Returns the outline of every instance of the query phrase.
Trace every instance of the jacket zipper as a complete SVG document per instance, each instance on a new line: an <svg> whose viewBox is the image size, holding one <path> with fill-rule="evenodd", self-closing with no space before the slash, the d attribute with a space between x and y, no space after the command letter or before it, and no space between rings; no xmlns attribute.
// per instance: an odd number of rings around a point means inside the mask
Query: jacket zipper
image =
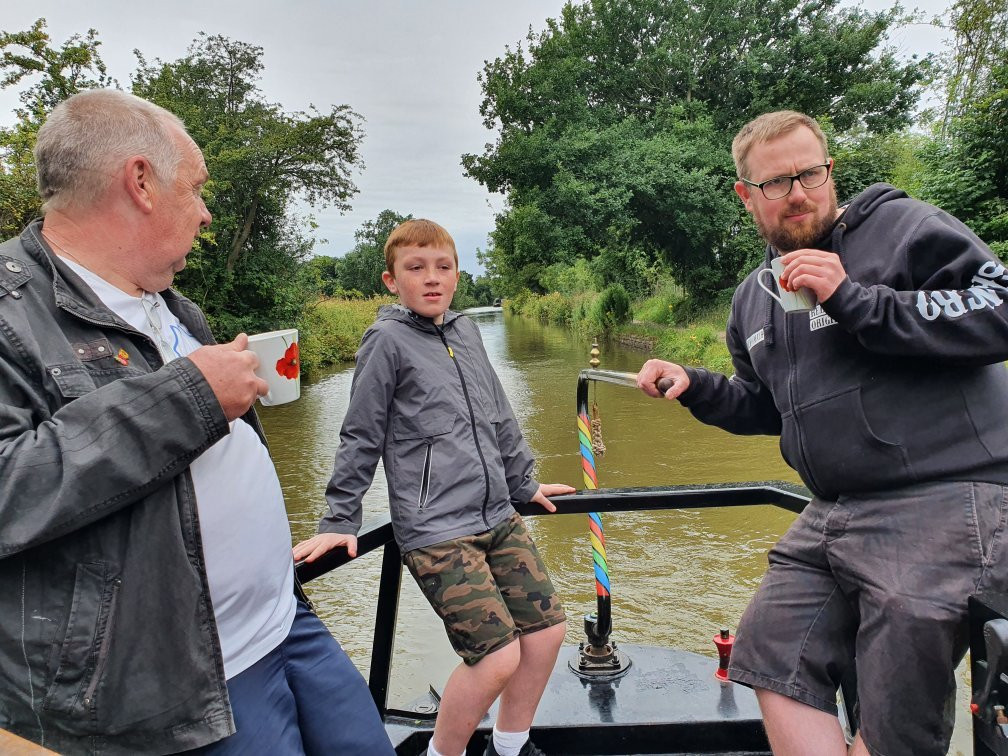
<svg viewBox="0 0 1008 756"><path fill-rule="evenodd" d="M489 497L489 473L487 465L478 437L474 412L463 373L452 349L448 344L442 328L435 324L435 328L453 363L458 374L469 414L474 443L483 469L485 488L484 497L481 508L481 517L486 527L490 528L486 515Z"/></svg>
<svg viewBox="0 0 1008 756"><path fill-rule="evenodd" d="M109 608L105 624L105 631L100 645L91 680L84 694L83 702L86 707L90 707L93 701L94 694L103 673L108 658L117 605L118 594L122 579L117 579L112 582L113 588Z"/></svg>
<svg viewBox="0 0 1008 756"><path fill-rule="evenodd" d="M422 511L426 506L429 494L429 489L431 474L432 447L433 439L426 439L426 448L424 464L420 486L420 491L418 501L418 511Z"/></svg>
<svg viewBox="0 0 1008 756"><path fill-rule="evenodd" d="M798 452L803 467L812 483L819 488L814 476L805 451L805 447L795 387L797 368L796 360L792 358L793 350L791 320L785 315L784 322L784 331L789 370L788 377L788 393L794 419Z"/></svg>

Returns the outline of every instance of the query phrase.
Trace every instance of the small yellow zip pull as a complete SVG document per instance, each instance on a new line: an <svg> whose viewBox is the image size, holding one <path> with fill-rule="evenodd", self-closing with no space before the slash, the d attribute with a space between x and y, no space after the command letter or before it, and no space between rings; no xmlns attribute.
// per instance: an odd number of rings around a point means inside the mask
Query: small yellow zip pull
<svg viewBox="0 0 1008 756"><path fill-rule="evenodd" d="M446 346L448 353L453 360L454 358L454 353L451 347L446 344Z"/></svg>

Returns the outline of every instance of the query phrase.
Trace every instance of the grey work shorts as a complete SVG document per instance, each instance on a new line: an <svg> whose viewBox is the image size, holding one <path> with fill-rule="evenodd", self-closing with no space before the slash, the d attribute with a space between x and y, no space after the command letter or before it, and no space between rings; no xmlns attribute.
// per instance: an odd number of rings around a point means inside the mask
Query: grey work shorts
<svg viewBox="0 0 1008 756"><path fill-rule="evenodd" d="M834 502L814 499L770 552L768 570L740 622L728 672L733 681L779 693L823 711L836 714L836 693L845 670L856 661L861 737L875 756L947 754L954 721L955 668L968 649L967 596L982 590L1008 591L1008 487L987 483L945 482L916 485L895 491L845 496Z"/></svg>

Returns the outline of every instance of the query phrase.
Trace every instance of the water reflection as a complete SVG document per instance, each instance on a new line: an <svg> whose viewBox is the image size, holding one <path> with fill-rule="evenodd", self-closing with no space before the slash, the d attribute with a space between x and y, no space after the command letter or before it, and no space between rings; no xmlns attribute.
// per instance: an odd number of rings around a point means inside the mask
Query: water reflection
<svg viewBox="0 0 1008 756"><path fill-rule="evenodd" d="M600 722L610 723L614 721L613 710L616 695L614 690L619 687L619 679L607 681L596 681L582 680L582 685L589 688L589 705L599 713Z"/></svg>
<svg viewBox="0 0 1008 756"><path fill-rule="evenodd" d="M618 642L668 645L716 656L711 638L721 626L733 628L766 567L766 552L793 520L793 515L770 506L728 509L606 514L604 522L613 592L613 636ZM797 483L797 475L781 461L776 438L734 436L699 423L677 403L650 400L633 389L598 383L589 394L599 407L607 452L597 461L600 486L610 487L781 479ZM576 433L575 390L578 370L587 366L589 346L567 332L496 312L474 316L489 354L537 460L539 480L582 486ZM294 540L312 536L324 506L323 491L329 479L353 372L348 365L305 385L298 403L260 409L287 502ZM425 692L429 683L440 689L457 662L440 624L409 575L404 576L389 702L400 706ZM308 589L324 621L366 674L368 668L381 555L378 551L312 582ZM577 644L583 633L581 617L595 605L592 558L585 515L561 515L527 520L569 615L567 642ZM634 373L646 357L635 351L604 345L601 368ZM379 465L374 484L364 499L364 521L387 512L385 476ZM969 732L960 726L954 743L965 751ZM960 683L960 712L968 706L968 694Z"/></svg>

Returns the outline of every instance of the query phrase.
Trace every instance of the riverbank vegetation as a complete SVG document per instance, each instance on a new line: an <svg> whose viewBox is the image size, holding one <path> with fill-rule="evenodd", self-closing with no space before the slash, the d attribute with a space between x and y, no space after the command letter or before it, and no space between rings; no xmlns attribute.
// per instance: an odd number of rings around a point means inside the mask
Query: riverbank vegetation
<svg viewBox="0 0 1008 756"><path fill-rule="evenodd" d="M317 344L322 365L333 355L347 356L342 327L368 309L362 298L388 295L380 277L385 264L382 248L391 229L409 216L387 209L358 229L355 247L339 257L316 256L319 229L311 212L320 209L347 211L358 190L354 178L363 168L360 152L365 120L348 104L298 113L266 100L259 88L264 66L262 47L218 35L200 34L177 60L149 60L138 50L129 90L178 114L203 152L210 176L203 195L214 221L201 233L187 259L187 267L175 276L175 286L204 309L219 339L229 339L242 330L251 333L300 324L310 360ZM28 31L0 31L0 87L23 86L15 125L0 129L0 233L5 239L19 234L28 222L41 214L32 153L36 134L51 108L79 90L119 85L107 75L97 31L74 35L60 45L51 39L41 18ZM467 272L461 277L459 302L489 305L494 296L487 285ZM334 326L333 313L338 297L345 297L345 313ZM323 335L336 341L322 345Z"/></svg>
<svg viewBox="0 0 1008 756"><path fill-rule="evenodd" d="M953 0L939 19L908 13L898 5L876 12L830 0L768 0L764 3L588 0L568 3L557 18L486 62L479 76L484 124L496 134L481 153L462 155L463 172L505 199L480 258L484 275L462 272L454 309L506 298L512 311L582 332L652 342L656 354L689 363L729 368L721 335L732 289L763 257L763 245L733 190L732 138L741 125L763 111L790 107L816 116L829 134L841 201L876 181L887 181L958 216L1008 261L1008 0ZM384 294L382 246L393 226L410 215L389 208L361 226L352 249L321 257L314 210L349 208L356 193L365 120L348 104L294 113L264 99L258 87L263 71L263 48L224 37L200 34L178 60L147 60L139 51L130 89L180 115L204 153L211 177L204 194L215 223L198 238L176 285L205 309L219 337L299 324L307 367L347 358ZM28 31L0 32L0 87L24 86L15 125L0 129L0 232L11 237L40 212L31 153L35 133L54 104L83 88L118 85L106 73L95 29L56 44L40 18ZM945 52L932 56L905 55L894 44L912 24L940 25L950 37Z"/></svg>
<svg viewBox="0 0 1008 756"><path fill-rule="evenodd" d="M710 0L699 7L659 0L628 4L600 1L568 6L555 22L484 66L481 78L485 124L499 135L483 152L462 158L468 175L508 197L482 259L496 290L514 299L524 314L594 332L600 327L590 305L605 287L621 284L633 300L630 319L610 327L610 336L653 341L657 355L731 371L722 336L732 289L764 258L763 244L732 188L737 177L728 147L739 127L760 112L786 107L811 113L824 124L836 163L835 181L841 202L875 181L891 183L958 216L1008 261L1008 4L1003 0L958 0L934 23L948 30L951 45L937 56L899 57L889 40L894 33L927 19L905 15L898 6L876 13L825 0L804 3L776 0L756 6ZM562 284L573 279L591 282L574 290ZM919 110L923 94L932 106Z"/></svg>
<svg viewBox="0 0 1008 756"><path fill-rule="evenodd" d="M673 280L667 278L657 286L652 294L632 304L622 285L614 284L599 293L591 290L574 293L551 292L547 294L535 294L526 289L504 303L509 313L538 320L544 323L568 328L583 338L609 338L648 352L654 356L683 364L699 366L730 373L732 363L723 336L730 305L730 291L705 305L699 305L687 296Z"/></svg>
<svg viewBox="0 0 1008 756"><path fill-rule="evenodd" d="M309 377L325 367L352 360L365 330L374 322L379 307L397 301L393 296L376 297L366 298L357 297L351 298L321 298L306 308L298 322L301 366Z"/></svg>

